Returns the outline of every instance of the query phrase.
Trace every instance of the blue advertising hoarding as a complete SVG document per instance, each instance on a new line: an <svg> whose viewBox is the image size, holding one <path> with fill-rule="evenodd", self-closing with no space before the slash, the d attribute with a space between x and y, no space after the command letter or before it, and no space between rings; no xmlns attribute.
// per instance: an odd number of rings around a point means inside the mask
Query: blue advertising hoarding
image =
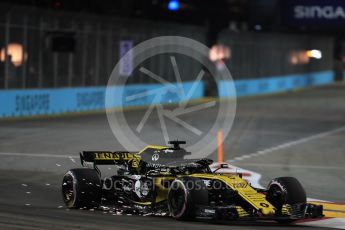
<svg viewBox="0 0 345 230"><path fill-rule="evenodd" d="M106 87L82 87L78 88L39 89L27 90L0 90L0 118L15 117L23 117L43 115L54 115L75 112L92 111L105 109L105 103ZM154 102L166 104L171 103L177 103L185 100L202 98L204 95L204 82L185 82L181 85L177 84L173 84L169 87L158 84L137 84L122 86L116 86L110 87L110 90L119 91L120 87L123 93L122 98L116 98L113 104L107 106L111 108L121 107L143 106L147 106ZM161 96L158 101L154 101L155 96L150 93L152 91ZM192 90L192 94L188 98L185 94ZM141 95L138 97L135 95Z"/></svg>
<svg viewBox="0 0 345 230"><path fill-rule="evenodd" d="M323 72L318 72L303 74L296 74L285 76L280 76L255 79L237 80L234 82L236 90L236 94L238 97L245 96L259 95L275 93L287 91L295 89L313 86L317 86L329 84L334 81L334 75L333 71L321 71ZM231 86L232 82L223 80L218 82L218 94L220 98L234 97L235 93L231 91L232 87Z"/></svg>
<svg viewBox="0 0 345 230"><path fill-rule="evenodd" d="M198 82L195 86L193 82L184 82L181 86L175 83L172 87L163 86L160 84L136 84L124 86L114 86L109 90L119 91L119 87L123 93L122 98L116 98L113 103L105 105L106 87L91 87L69 88L47 89L19 90L0 90L0 118L25 117L43 115L54 115L75 112L102 110L108 108L143 106L147 106L153 103L161 103L166 104L171 103L175 103L191 99L198 99L204 97L205 87L203 82ZM243 96L258 95L281 92L312 86L331 84L334 80L334 75L333 71L323 71L319 72L271 77L256 79L236 80L235 82L225 81L221 81L217 82L218 88L218 94L220 98L239 97ZM235 84L236 92L231 91L233 82ZM155 101L155 95L160 94L159 101ZM189 97L185 94L190 91L194 92ZM155 94L150 93L154 90Z"/></svg>

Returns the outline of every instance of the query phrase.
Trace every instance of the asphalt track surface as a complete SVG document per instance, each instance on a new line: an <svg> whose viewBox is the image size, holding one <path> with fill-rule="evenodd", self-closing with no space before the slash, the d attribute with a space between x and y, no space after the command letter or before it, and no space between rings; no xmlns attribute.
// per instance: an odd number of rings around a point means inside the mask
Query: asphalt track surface
<svg viewBox="0 0 345 230"><path fill-rule="evenodd" d="M193 229L304 229L309 227L293 226L280 226L274 223L248 223L216 224L200 222L181 222L165 217L114 215L109 212L80 210L66 210L61 200L60 187L62 177L66 170L79 166L78 152L82 150L122 150L109 128L105 114L28 120L0 121L0 229L180 229L184 228ZM345 85L334 85L276 95L240 99L233 129L224 142L224 160L233 160L233 164L262 174L261 184L266 185L270 179L279 176L296 176L303 184L309 197L330 201L345 202L345 127ZM208 125L218 108L214 107L198 113L197 119L194 114L186 115L185 120L201 127ZM145 133L147 140L155 144L161 135L158 123L153 119L146 124ZM127 112L128 122L140 119L144 111L135 110ZM174 132L180 133L181 127L169 123L168 128ZM209 156L214 159L216 154Z"/></svg>

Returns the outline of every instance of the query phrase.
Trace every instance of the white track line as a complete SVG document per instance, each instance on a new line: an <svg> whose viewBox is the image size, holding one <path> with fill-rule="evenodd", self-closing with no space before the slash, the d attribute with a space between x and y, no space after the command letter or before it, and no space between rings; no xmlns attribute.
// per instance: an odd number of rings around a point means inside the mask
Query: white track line
<svg viewBox="0 0 345 230"><path fill-rule="evenodd" d="M341 218L332 218L330 219L318 220L307 222L297 224L297 225L301 225L313 227L319 227L330 228L341 229L345 229L345 219Z"/></svg>
<svg viewBox="0 0 345 230"><path fill-rule="evenodd" d="M274 152L274 151L288 148L292 146L298 145L304 143L317 139L331 135L337 133L345 131L345 126L325 132L317 134L286 143L273 147L262 150L252 153L240 156L230 160L227 160L227 162L231 163L233 162L242 161L242 160L267 154L268 153Z"/></svg>
<svg viewBox="0 0 345 230"><path fill-rule="evenodd" d="M314 165L294 165L276 164L258 163L237 163L236 165L243 167L244 166L251 166L262 167L281 168L286 167L290 168L294 168L299 169L299 168L304 169L310 169L329 170L345 170L345 167L330 166Z"/></svg>
<svg viewBox="0 0 345 230"><path fill-rule="evenodd" d="M29 157L38 157L55 158L78 158L79 156L64 155L54 154L42 154L26 153L14 153L0 152L0 156L12 156Z"/></svg>
<svg viewBox="0 0 345 230"><path fill-rule="evenodd" d="M325 132L317 134L297 140L289 142L273 147L262 150L252 153L237 157L231 160L227 160L227 162L233 162L240 161L245 159L254 157L262 155L273 152L273 151L283 149L300 144L305 143L310 141L337 133L345 131L345 126ZM46 154L24 153L18 153L0 152L0 156L10 156L31 157L36 157L57 158L78 158L79 156L64 155L58 154Z"/></svg>

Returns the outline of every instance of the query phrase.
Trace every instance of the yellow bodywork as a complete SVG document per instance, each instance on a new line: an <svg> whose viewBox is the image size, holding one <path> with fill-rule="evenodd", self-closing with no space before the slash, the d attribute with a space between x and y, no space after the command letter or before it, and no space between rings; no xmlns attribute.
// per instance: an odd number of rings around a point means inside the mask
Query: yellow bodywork
<svg viewBox="0 0 345 230"><path fill-rule="evenodd" d="M145 150L150 149L155 149L160 150L168 148L167 146L163 146L153 145L149 145L147 146L138 153L139 155L145 151Z"/></svg>
<svg viewBox="0 0 345 230"><path fill-rule="evenodd" d="M244 180L238 176L236 175L232 175L210 174L192 174L191 177L195 177L203 179L209 179L222 181L224 183L232 189L238 192L239 195L256 209L260 211L261 211L262 214L267 215L274 215L276 210L273 205L269 203L266 199L264 194L259 193L254 189Z"/></svg>
<svg viewBox="0 0 345 230"><path fill-rule="evenodd" d="M273 205L266 200L265 195L259 193L254 189L244 180L240 176L236 175L208 174L192 174L187 176L203 179L218 180L222 182L228 186L232 189L238 192L238 194L254 208L262 213L262 214L267 216L275 214L276 210ZM153 149L162 150L168 147L164 146L148 145L138 153L135 154L131 153L122 153L121 155L115 152L99 152L95 153L95 160L125 160L131 163L132 167L139 170L140 154L149 148ZM157 194L155 203L161 202L167 200L168 193L169 189L163 186L163 180L172 180L176 178L168 173L168 174L153 178ZM245 216L248 214L240 206L236 207L238 211L241 216ZM135 202L142 205L151 205L151 202Z"/></svg>
<svg viewBox="0 0 345 230"><path fill-rule="evenodd" d="M241 217L241 218L249 216L249 214L240 206L236 206L237 214L238 212L239 217Z"/></svg>
<svg viewBox="0 0 345 230"><path fill-rule="evenodd" d="M157 194L156 201L157 203L163 201L167 199L169 189L163 186L163 181L166 180L172 180L175 178L173 177L156 177L158 178L154 178L154 183L157 189Z"/></svg>
<svg viewBox="0 0 345 230"><path fill-rule="evenodd" d="M275 214L276 210L272 204L267 201L264 194L259 193L254 189L243 179L236 175L207 174L193 174L188 176L203 179L207 179L218 180L224 183L232 189L238 192L239 195L250 204L254 208L262 213L263 215L270 216ZM162 181L167 180L173 180L175 177L158 177L154 179L154 183L157 189L156 203L167 200L168 188L166 188L162 185ZM236 206L240 217L248 216L248 214L241 206ZM150 205L152 202L143 202L139 204L146 205Z"/></svg>

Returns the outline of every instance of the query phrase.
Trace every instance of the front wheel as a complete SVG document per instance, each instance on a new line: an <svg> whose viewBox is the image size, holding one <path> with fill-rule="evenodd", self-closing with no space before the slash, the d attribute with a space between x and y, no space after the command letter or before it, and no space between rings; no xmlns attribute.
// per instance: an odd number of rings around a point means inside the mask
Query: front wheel
<svg viewBox="0 0 345 230"><path fill-rule="evenodd" d="M100 205L101 201L101 180L98 174L95 170L87 168L80 168L74 169L68 171L64 176L62 184L62 192L63 200L65 204L68 208L96 208Z"/></svg>
<svg viewBox="0 0 345 230"><path fill-rule="evenodd" d="M169 191L168 196L168 205L169 211L171 215L174 219L181 220L191 220L195 218L198 205L208 205L208 191L202 179L189 177L185 177L183 178L179 178L174 180Z"/></svg>
<svg viewBox="0 0 345 230"><path fill-rule="evenodd" d="M281 212L282 215L288 215L288 218L292 219L286 219L278 220L278 222L288 224L286 223L291 223L298 219L304 218L305 213L306 201L306 193L300 182L296 178L292 177L280 177L272 180L269 184L267 188L267 192L266 199ZM282 210L284 205L289 208L288 214L284 214Z"/></svg>

